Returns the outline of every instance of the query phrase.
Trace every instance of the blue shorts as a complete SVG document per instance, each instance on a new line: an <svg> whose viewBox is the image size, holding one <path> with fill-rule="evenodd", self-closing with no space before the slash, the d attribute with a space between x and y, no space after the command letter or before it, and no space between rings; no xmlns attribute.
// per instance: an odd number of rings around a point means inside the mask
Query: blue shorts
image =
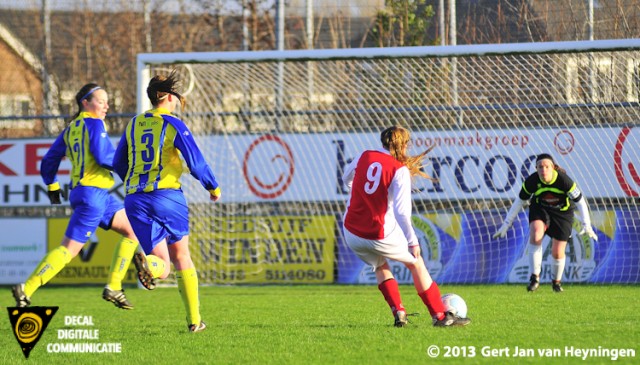
<svg viewBox="0 0 640 365"><path fill-rule="evenodd" d="M141 246L146 254L149 254L157 244L166 238L168 244L175 243L185 236L189 234L189 211L182 190L164 189L151 191L147 193L136 193L125 196L125 207L127 215Z"/></svg>
<svg viewBox="0 0 640 365"><path fill-rule="evenodd" d="M123 203L111 195L107 189L79 185L73 188L70 193L69 199L73 212L68 226L65 235L69 238L84 244L88 240L98 227L108 230L110 229L114 215L120 210L124 208Z"/></svg>

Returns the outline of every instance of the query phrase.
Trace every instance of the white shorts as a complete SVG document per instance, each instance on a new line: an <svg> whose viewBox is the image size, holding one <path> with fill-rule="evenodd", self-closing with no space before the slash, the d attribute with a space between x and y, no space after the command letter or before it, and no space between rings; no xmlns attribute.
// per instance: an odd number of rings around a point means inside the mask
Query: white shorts
<svg viewBox="0 0 640 365"><path fill-rule="evenodd" d="M402 263L411 264L415 263L417 259L409 252L407 239L399 226L395 226L397 227L385 238L379 240L365 239L351 233L344 227L343 232L347 244L361 260L372 266L374 271L385 263L387 258Z"/></svg>

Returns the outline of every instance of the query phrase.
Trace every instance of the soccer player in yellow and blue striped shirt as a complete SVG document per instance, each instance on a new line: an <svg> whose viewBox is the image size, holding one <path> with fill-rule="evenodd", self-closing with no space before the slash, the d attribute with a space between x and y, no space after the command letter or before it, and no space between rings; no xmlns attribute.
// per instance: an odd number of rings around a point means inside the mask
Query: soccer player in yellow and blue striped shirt
<svg viewBox="0 0 640 365"><path fill-rule="evenodd" d="M122 239L116 246L107 285L103 292L103 298L124 309L133 309L132 304L126 299L122 286L122 282L138 244L137 239L126 216L123 204L108 193L109 189L115 184L111 173L113 158L115 150L108 137L104 120L109 107L107 92L98 85L91 83L82 87L75 97L79 110L70 123L58 137L43 158L41 165L41 174L44 182L48 187L48 194L52 204L61 204L60 196L64 194L56 177L62 158L66 156L72 163L69 200L73 210L64 238L60 246L48 252L25 283L14 286L12 291L18 307L30 306L30 298L39 287L45 284L61 271L79 252L98 227L106 230L111 229L123 235Z"/></svg>
<svg viewBox="0 0 640 365"><path fill-rule="evenodd" d="M198 147L190 131L184 122L171 113L180 105L184 108L185 99L175 90L178 82L174 72L167 76L155 76L150 81L146 92L154 108L133 118L129 123L117 147L114 159L114 168L126 185L125 209L146 256L139 254L134 255L134 262L137 266L140 280L144 284L156 278L166 278L170 271L170 261L175 266L177 283L187 314L187 324L190 332L200 332L206 328L199 311L198 276L189 251L189 210L179 180L183 172L181 155L192 176L199 180L214 202L221 197L220 189L212 171Z"/></svg>

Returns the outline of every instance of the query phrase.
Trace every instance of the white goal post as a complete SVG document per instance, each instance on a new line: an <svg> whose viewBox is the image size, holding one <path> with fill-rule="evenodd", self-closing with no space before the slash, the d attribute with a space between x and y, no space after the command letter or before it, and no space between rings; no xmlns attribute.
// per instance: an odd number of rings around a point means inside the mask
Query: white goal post
<svg viewBox="0 0 640 365"><path fill-rule="evenodd" d="M379 132L389 125L402 125L412 131L412 154L436 145L426 160L425 171L435 179L414 181L414 223L422 245L423 256L433 277L441 283L519 283L528 280L529 263L527 257L528 228L526 212L522 212L505 239L491 239L526 176L534 171L535 155L549 152L580 186L590 208L598 242L574 234L568 245L564 281L580 283L638 283L640 279L640 218L637 199L640 195L640 73L640 39L563 42L361 49L142 54L138 56L138 112L150 108L145 89L151 76L178 70L188 102L182 117L193 132L220 183L224 198L216 204L208 202L208 194L189 175L183 178L183 188L190 206L192 252L202 283L375 283L372 273L343 245L341 221L348 193L341 180L342 167L361 150L379 147ZM545 239L542 282L550 281L550 247ZM410 275L403 266L391 265L400 283L411 283Z"/></svg>

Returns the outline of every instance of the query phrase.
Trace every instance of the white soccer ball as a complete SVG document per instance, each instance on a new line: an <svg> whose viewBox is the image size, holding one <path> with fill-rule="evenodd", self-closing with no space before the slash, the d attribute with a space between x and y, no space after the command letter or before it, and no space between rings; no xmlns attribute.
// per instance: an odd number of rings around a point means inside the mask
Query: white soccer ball
<svg viewBox="0 0 640 365"><path fill-rule="evenodd" d="M459 317L466 318L467 314L467 307L466 303L463 298L456 294L450 293L442 296L442 301L445 306L446 310Z"/></svg>

